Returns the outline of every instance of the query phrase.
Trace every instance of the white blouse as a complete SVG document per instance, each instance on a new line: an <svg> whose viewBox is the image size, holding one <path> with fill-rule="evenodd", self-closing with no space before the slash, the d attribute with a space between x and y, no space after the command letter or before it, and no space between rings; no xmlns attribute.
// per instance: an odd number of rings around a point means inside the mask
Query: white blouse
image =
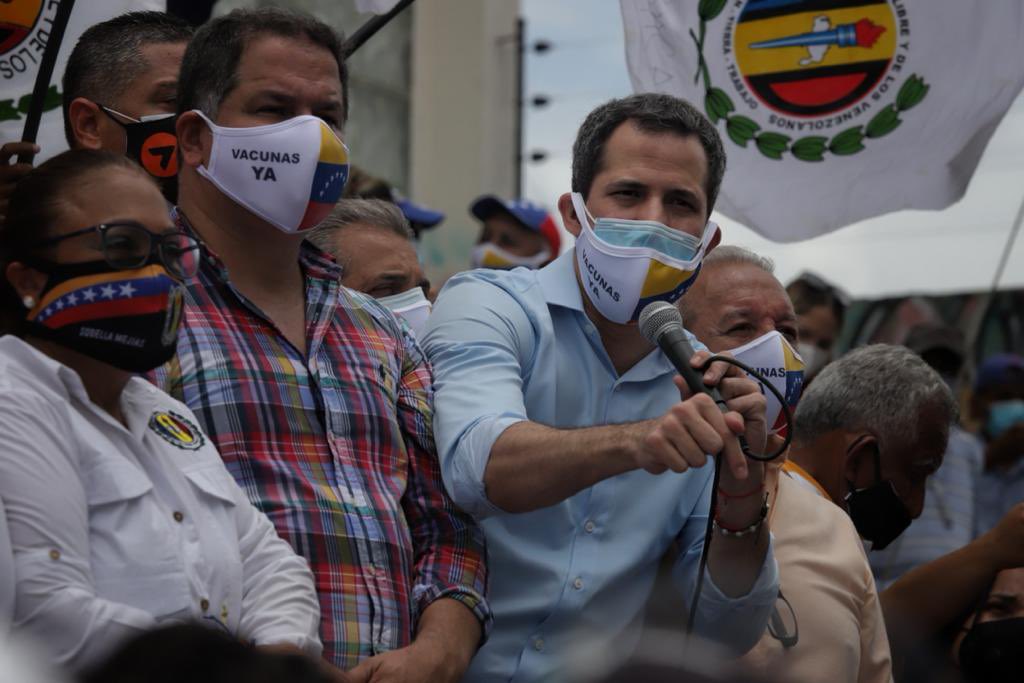
<svg viewBox="0 0 1024 683"><path fill-rule="evenodd" d="M31 635L57 662L77 669L98 659L125 638L163 623L198 620L255 644L292 643L319 656L319 608L309 565L277 536L269 520L253 507L227 471L211 441L200 431L189 409L139 377L131 380L120 396L126 427L90 401L78 374L18 339L10 336L0 338L0 498L4 502L15 564L16 594L14 629Z"/></svg>

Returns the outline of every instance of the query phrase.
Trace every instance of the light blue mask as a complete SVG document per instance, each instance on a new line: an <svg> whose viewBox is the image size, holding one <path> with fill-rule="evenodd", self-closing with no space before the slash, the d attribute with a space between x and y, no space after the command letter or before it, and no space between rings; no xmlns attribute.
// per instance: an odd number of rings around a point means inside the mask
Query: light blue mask
<svg viewBox="0 0 1024 683"><path fill-rule="evenodd" d="M986 431L991 439L997 438L1018 423L1024 423L1024 400L1017 399L992 403L989 408L989 414L986 426Z"/></svg>
<svg viewBox="0 0 1024 683"><path fill-rule="evenodd" d="M594 221L593 230L596 236L608 244L623 247L648 248L680 261L689 261L695 256L701 245L701 239L684 232L672 229L655 221L645 221L614 218L599 218Z"/></svg>

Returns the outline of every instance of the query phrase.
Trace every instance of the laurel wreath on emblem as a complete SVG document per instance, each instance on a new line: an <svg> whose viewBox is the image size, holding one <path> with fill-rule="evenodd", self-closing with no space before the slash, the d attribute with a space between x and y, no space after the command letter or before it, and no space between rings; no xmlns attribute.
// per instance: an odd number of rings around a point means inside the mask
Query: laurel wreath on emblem
<svg viewBox="0 0 1024 683"><path fill-rule="evenodd" d="M731 113L735 111L734 104L726 92L712 85L707 65L703 53L707 24L719 16L729 0L700 0L698 10L700 20L699 35L688 31L698 50L698 69L694 79L695 84L703 77L705 89L705 111L713 124L725 120L727 135L738 145L745 148L750 140L754 140L757 149L768 158L781 160L785 152L791 152L795 158L807 162L823 161L825 151L841 156L852 155L864 149L864 138L877 139L889 134L903 123L899 113L908 111L923 100L930 88L919 75L912 74L900 87L894 103L887 105L871 118L866 126L858 125L845 129L831 138L823 136L806 136L793 141L791 137L780 133L765 131L749 117Z"/></svg>
<svg viewBox="0 0 1024 683"><path fill-rule="evenodd" d="M0 100L0 122L12 120L20 120L27 115L31 105L32 93L28 93L17 100L17 104L13 99ZM62 103L62 95L58 90L56 85L50 85L46 93L43 104L43 113L59 108Z"/></svg>

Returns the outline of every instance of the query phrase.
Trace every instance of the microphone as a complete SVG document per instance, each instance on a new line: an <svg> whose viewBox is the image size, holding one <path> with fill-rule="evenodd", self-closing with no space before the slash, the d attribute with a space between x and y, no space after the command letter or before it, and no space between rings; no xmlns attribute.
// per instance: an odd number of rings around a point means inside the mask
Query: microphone
<svg viewBox="0 0 1024 683"><path fill-rule="evenodd" d="M690 360L694 353L683 326L681 314L675 306L662 300L648 304L641 312L637 323L642 335L649 341L659 347L683 378L693 394L704 393L710 396L724 413L729 411L728 407L716 388L706 386L701 376L690 364Z"/></svg>

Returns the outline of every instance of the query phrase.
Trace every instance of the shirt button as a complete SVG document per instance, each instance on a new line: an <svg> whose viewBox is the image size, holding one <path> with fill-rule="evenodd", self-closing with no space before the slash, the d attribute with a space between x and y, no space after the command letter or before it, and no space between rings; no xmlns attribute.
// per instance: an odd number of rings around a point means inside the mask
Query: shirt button
<svg viewBox="0 0 1024 683"><path fill-rule="evenodd" d="M539 652L543 652L545 644L543 638L538 637L534 639L534 649Z"/></svg>
<svg viewBox="0 0 1024 683"><path fill-rule="evenodd" d="M180 511L175 511L172 516L175 521L179 523L183 522L184 516Z"/></svg>
<svg viewBox="0 0 1024 683"><path fill-rule="evenodd" d="M595 530L596 526L593 521L589 520L584 524L584 529L587 534L592 534Z"/></svg>
<svg viewBox="0 0 1024 683"><path fill-rule="evenodd" d="M54 549L49 552L49 555L50 559L55 561L60 559L61 555L59 551L55 549Z"/></svg>
<svg viewBox="0 0 1024 683"><path fill-rule="evenodd" d="M204 598L200 600L200 606L203 612L206 612L209 608L210 604L208 600Z"/></svg>
<svg viewBox="0 0 1024 683"><path fill-rule="evenodd" d="M577 590L581 590L583 587L583 582L582 578L578 577L573 581L573 587Z"/></svg>

